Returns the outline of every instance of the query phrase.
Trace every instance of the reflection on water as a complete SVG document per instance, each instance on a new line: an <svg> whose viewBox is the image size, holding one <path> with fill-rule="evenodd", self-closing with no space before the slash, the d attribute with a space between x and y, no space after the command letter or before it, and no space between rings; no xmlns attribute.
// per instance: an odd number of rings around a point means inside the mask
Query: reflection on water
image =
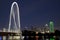
<svg viewBox="0 0 60 40"><path fill-rule="evenodd" d="M38 38L34 37L26 37L22 40L60 40L60 37L54 37L56 38L53 37L49 38L37 37Z"/></svg>
<svg viewBox="0 0 60 40"><path fill-rule="evenodd" d="M7 39L4 35L4 37L0 37L0 40L56 40L60 40L60 36L48 38L48 37L45 38L44 36L40 37L41 36L24 36L26 37L22 36L22 39L21 39L17 36L18 37L12 37L8 38L7 36ZM5 39L3 39L3 38L4 38Z"/></svg>
<svg viewBox="0 0 60 40"><path fill-rule="evenodd" d="M50 40L56 40L54 38L50 38Z"/></svg>
<svg viewBox="0 0 60 40"><path fill-rule="evenodd" d="M20 40L20 36L0 36L0 40Z"/></svg>

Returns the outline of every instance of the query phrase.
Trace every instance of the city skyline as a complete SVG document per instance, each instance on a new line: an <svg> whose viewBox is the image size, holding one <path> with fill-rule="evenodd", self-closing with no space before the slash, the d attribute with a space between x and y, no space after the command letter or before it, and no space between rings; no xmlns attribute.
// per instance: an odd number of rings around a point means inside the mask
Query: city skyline
<svg viewBox="0 0 60 40"><path fill-rule="evenodd" d="M54 23L54 26L57 27L57 25L59 29L60 23L60 0L49 0L51 1L45 0L1 0L0 2L0 27L3 28L1 26L6 27L8 26L9 20L10 10L12 2L16 1L18 4L20 10L21 20L21 28L24 28L25 26L34 25L45 25L47 23L48 25L51 19Z"/></svg>

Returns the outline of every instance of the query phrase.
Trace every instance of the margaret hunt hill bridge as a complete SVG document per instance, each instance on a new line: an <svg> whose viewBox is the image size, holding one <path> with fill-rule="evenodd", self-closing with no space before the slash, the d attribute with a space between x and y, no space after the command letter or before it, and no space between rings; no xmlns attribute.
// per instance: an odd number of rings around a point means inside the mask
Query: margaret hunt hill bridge
<svg viewBox="0 0 60 40"><path fill-rule="evenodd" d="M22 33L20 29L20 18L19 14L20 16L19 11L19 7L17 3L15 2L13 2L11 6L10 14L9 23L8 29L2 28L4 29L0 31L0 37L1 35L0 39L5 40L6 40L13 39L11 40L16 39L21 39L21 33Z"/></svg>

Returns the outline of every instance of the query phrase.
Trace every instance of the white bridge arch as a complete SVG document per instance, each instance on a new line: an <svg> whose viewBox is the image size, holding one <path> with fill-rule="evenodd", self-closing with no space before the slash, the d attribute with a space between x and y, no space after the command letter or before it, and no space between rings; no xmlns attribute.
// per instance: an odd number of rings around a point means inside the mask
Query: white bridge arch
<svg viewBox="0 0 60 40"><path fill-rule="evenodd" d="M13 2L11 6L10 15L9 23L8 32L12 31L11 30L12 21L12 17L13 17L14 25L16 26L13 26L15 29L20 31L20 21L19 10L18 4L15 2ZM14 4L16 7L16 11L14 8ZM16 13L15 14L15 12L16 12ZM17 18L18 19L16 19L16 18ZM16 21L17 20L17 23Z"/></svg>

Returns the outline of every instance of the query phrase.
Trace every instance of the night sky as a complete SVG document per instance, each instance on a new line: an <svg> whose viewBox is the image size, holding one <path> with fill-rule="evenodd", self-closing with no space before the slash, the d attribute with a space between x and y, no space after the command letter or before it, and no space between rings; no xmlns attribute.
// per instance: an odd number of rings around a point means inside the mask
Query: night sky
<svg viewBox="0 0 60 40"><path fill-rule="evenodd" d="M54 23L55 27L60 28L60 0L4 0L0 0L0 28L6 27L7 28L8 28L9 18L10 11L11 5L14 1L16 1L18 3L20 11L20 15L21 19L20 17L21 22L21 26L22 30L25 26L36 25L45 25L47 23L48 25L50 20L52 20Z"/></svg>

